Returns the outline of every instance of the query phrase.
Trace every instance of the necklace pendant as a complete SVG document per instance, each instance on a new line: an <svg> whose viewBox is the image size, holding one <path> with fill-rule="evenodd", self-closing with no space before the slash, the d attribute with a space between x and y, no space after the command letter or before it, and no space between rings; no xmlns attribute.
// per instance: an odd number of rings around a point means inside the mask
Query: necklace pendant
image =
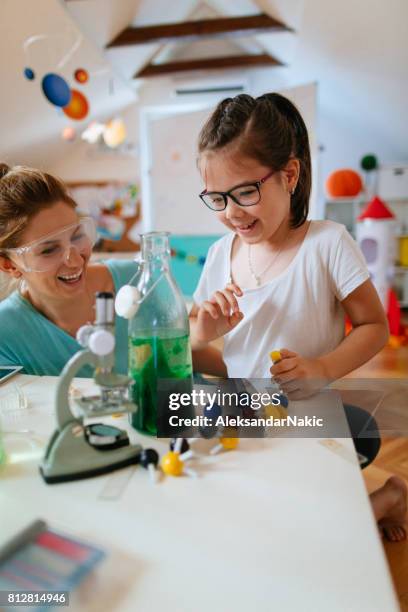
<svg viewBox="0 0 408 612"><path fill-rule="evenodd" d="M255 283L258 288L261 284L261 277L255 274L255 273L252 269L250 270L251 276L255 282Z"/></svg>

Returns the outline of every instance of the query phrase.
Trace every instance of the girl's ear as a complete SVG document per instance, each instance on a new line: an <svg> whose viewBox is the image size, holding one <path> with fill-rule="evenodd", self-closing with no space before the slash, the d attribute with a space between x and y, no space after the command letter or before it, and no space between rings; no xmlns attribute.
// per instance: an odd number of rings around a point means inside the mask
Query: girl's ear
<svg viewBox="0 0 408 612"><path fill-rule="evenodd" d="M0 255L0 270L5 273L13 277L14 278L21 278L22 274L23 273L19 270L17 268L13 261L6 257Z"/></svg>
<svg viewBox="0 0 408 612"><path fill-rule="evenodd" d="M299 160L295 158L291 158L285 167L282 172L285 180L287 190L289 194L293 194L296 188L299 179L300 169L300 164Z"/></svg>

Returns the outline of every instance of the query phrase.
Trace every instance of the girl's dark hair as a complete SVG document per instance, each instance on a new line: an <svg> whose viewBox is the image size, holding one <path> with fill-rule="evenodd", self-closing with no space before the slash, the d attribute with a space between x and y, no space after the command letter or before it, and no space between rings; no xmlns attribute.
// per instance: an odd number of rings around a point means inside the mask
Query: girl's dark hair
<svg viewBox="0 0 408 612"><path fill-rule="evenodd" d="M0 254L2 254L2 249L18 247L20 238L31 219L41 210L61 201L75 209L76 203L69 194L67 188L61 180L49 174L36 169L22 166L9 167L6 163L0 163Z"/></svg>
<svg viewBox="0 0 408 612"><path fill-rule="evenodd" d="M240 153L258 160L261 164L277 171L283 170L291 158L297 158L300 163L300 171L295 193L291 197L291 227L298 227L304 223L308 215L311 186L311 160L308 133L304 122L296 106L288 98L276 93L268 93L256 98L243 93L233 98L227 98L220 102L200 132L198 146L200 155L207 151L214 151L231 144L237 145Z"/></svg>

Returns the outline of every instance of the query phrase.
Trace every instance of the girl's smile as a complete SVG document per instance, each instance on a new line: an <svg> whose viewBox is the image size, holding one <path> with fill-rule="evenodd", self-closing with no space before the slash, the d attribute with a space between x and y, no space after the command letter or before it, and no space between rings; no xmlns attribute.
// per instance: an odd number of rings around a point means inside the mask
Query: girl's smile
<svg viewBox="0 0 408 612"><path fill-rule="evenodd" d="M232 224L232 226L235 232L239 234L239 235L248 236L252 234L258 221L257 219L254 220L249 222L245 224Z"/></svg>

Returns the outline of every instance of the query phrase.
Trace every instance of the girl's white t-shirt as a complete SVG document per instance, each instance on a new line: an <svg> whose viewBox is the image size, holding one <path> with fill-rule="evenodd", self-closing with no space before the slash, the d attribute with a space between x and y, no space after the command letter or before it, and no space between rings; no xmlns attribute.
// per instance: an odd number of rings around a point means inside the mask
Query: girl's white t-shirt
<svg viewBox="0 0 408 612"><path fill-rule="evenodd" d="M287 348L307 358L319 357L335 349L344 338L345 316L340 302L370 277L361 251L344 226L331 221L311 221L304 239L292 261L284 271L261 287L243 290L244 295L237 299L244 318L233 330L224 336L223 358L226 364L229 378L269 378L271 365L269 354L274 349ZM215 291L222 289L230 282L231 250L235 234L231 233L220 239L210 247L200 280L194 295L194 302L198 305L211 298Z"/></svg>

